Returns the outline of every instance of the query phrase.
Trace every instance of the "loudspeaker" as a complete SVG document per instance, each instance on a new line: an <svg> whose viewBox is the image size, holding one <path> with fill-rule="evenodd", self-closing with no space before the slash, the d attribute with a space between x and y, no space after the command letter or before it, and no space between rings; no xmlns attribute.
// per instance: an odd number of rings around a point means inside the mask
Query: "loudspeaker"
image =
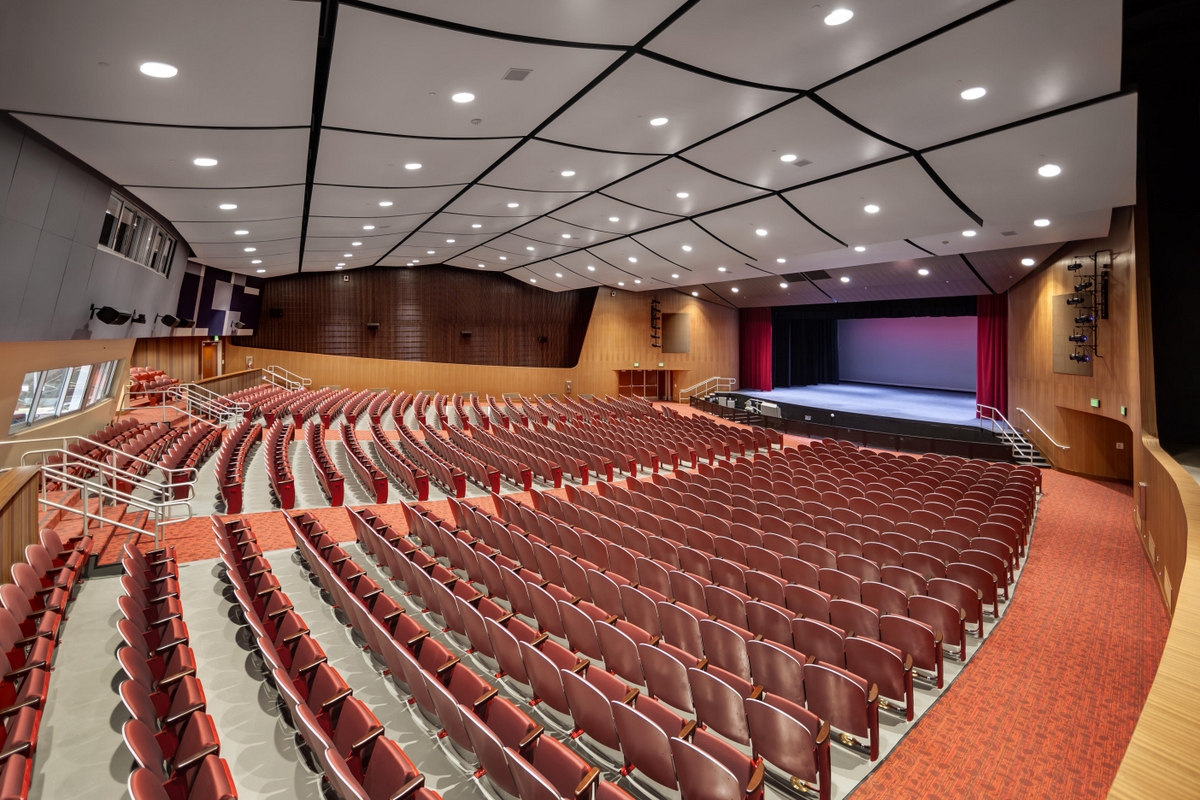
<svg viewBox="0 0 1200 800"><path fill-rule="evenodd" d="M466 338L470 337L472 335L471 331L467 330L463 330L465 331L461 331L461 337Z"/></svg>
<svg viewBox="0 0 1200 800"><path fill-rule="evenodd" d="M282 318L284 315L282 308L271 308L268 313L270 318Z"/></svg>
<svg viewBox="0 0 1200 800"><path fill-rule="evenodd" d="M134 315L130 312L123 311L107 306L97 308L95 305L91 306L92 316L105 324L114 325L123 325L129 322Z"/></svg>
<svg viewBox="0 0 1200 800"><path fill-rule="evenodd" d="M369 330L373 331L377 331L380 327L380 323L376 322L368 322L366 325Z"/></svg>

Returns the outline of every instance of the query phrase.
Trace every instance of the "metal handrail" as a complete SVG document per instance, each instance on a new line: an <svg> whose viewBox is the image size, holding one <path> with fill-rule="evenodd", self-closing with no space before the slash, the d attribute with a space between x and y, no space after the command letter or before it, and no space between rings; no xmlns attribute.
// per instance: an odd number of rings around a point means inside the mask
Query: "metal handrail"
<svg viewBox="0 0 1200 800"><path fill-rule="evenodd" d="M999 421L1000 438L1013 448L1014 455L1019 460L1023 458L1028 460L1029 464L1033 464L1036 448L1020 431L1013 426L1001 411L994 407L977 403L977 415L981 422L986 419L994 423Z"/></svg>
<svg viewBox="0 0 1200 800"><path fill-rule="evenodd" d="M25 460L27 456L59 452L69 455L75 462L108 466L113 466L107 462L97 461L69 451L69 443L84 441L91 447L96 447L113 454L126 456L133 461L146 465L152 469L158 469L166 475L173 476L177 474L186 475L189 471L194 472L194 468L164 468L154 462L127 453L91 439L85 436L69 435L68 436L14 440L2 443L4 445L32 444L52 442L62 442L62 448L49 448L41 450L33 450L24 452L21 457L21 466L28 466Z"/></svg>
<svg viewBox="0 0 1200 800"><path fill-rule="evenodd" d="M313 381L276 365L270 365L262 369L262 382L292 390L303 388L311 385Z"/></svg>
<svg viewBox="0 0 1200 800"><path fill-rule="evenodd" d="M1024 415L1046 438L1054 446L1062 450L1070 450L1070 445L1063 445L1059 443L1023 408L1017 407L1016 411Z"/></svg>
<svg viewBox="0 0 1200 800"><path fill-rule="evenodd" d="M733 378L719 377L712 377L684 389L680 390L679 395L679 402L683 402L687 397L702 394L706 395L712 391L728 391L734 389L737 383L737 379ZM710 391L709 385L715 382L715 384Z"/></svg>
<svg viewBox="0 0 1200 800"><path fill-rule="evenodd" d="M214 424L208 419L193 412L190 408L171 404L175 402L181 402L190 407L191 403L184 398L180 398L173 394L167 389L157 389L128 394L126 400L137 396L161 395L158 406L161 410L161 422L167 422L166 413L168 408L188 418L189 426L197 422L208 424ZM140 406L122 405L115 412L117 416L126 413L138 411L143 412L153 407L151 406ZM221 420L218 424L224 424L229 420Z"/></svg>

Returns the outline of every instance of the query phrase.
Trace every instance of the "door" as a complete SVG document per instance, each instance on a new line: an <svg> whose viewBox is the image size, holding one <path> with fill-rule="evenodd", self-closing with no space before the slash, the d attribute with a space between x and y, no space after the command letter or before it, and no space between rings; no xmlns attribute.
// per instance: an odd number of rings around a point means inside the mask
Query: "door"
<svg viewBox="0 0 1200 800"><path fill-rule="evenodd" d="M203 342L201 353L201 373L202 379L206 379L216 377L218 373L218 346L216 342Z"/></svg>

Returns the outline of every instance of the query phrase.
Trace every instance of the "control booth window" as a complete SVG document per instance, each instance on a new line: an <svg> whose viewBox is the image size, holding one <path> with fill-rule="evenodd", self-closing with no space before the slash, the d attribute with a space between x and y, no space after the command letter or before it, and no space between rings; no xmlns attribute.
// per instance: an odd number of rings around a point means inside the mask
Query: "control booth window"
<svg viewBox="0 0 1200 800"><path fill-rule="evenodd" d="M82 410L111 397L119 359L102 363L60 368L28 373L24 377L13 414L10 433L16 432L26 428Z"/></svg>
<svg viewBox="0 0 1200 800"><path fill-rule="evenodd" d="M163 275L168 276L176 242L174 238L150 216L114 192L110 198L98 244L102 247L126 257Z"/></svg>

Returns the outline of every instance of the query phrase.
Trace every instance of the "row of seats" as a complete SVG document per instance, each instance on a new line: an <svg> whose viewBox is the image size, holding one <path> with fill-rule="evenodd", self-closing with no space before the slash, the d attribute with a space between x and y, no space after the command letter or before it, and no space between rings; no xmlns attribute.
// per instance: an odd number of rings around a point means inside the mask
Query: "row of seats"
<svg viewBox="0 0 1200 800"><path fill-rule="evenodd" d="M317 414L323 427L331 428L334 420L338 417L344 406L356 395L349 388L332 393L320 402L316 409Z"/></svg>
<svg viewBox="0 0 1200 800"><path fill-rule="evenodd" d="M343 423L340 428L340 437L351 467L357 476L361 484L365 488L376 503L383 504L387 502L388 490L388 482L385 473L369 459L363 449L357 437L354 427L347 423Z"/></svg>
<svg viewBox="0 0 1200 800"><path fill-rule="evenodd" d="M423 435L423 441L427 449L435 456L453 468L459 470L469 479L484 489L493 493L499 493L501 472L496 468L484 463L456 446L423 423L419 423L419 429Z"/></svg>
<svg viewBox="0 0 1200 800"><path fill-rule="evenodd" d="M368 404L367 409L367 414L371 424L380 424L385 415L397 397L395 393L385 390L374 395Z"/></svg>
<svg viewBox="0 0 1200 800"><path fill-rule="evenodd" d="M532 478L535 474L540 480L554 488L560 488L562 484L562 468L550 459L526 449L520 449L479 428L473 428L468 431L472 442L477 446L492 451L498 456L512 461L521 466L528 464L530 473L528 486L522 481L524 490L528 490L532 484ZM455 441L467 440L467 434L452 428L450 430L451 439Z"/></svg>
<svg viewBox="0 0 1200 800"><path fill-rule="evenodd" d="M379 424L371 423L371 433L377 457L391 475L413 495L418 502L427 500L429 495L429 474L415 464L390 440L386 436Z"/></svg>
<svg viewBox="0 0 1200 800"><path fill-rule="evenodd" d="M259 414L265 406L283 395L287 394L289 390L276 386L258 386L236 391L225 396L230 400L240 403L245 403L248 408L244 415L246 420L251 420Z"/></svg>
<svg viewBox="0 0 1200 800"><path fill-rule="evenodd" d="M179 596L178 573L173 548L167 547L145 553L126 543L123 558L122 596L118 601L122 617L117 626L125 645L116 654L126 676L118 691L131 718L121 728L125 744L135 762L128 780L128 789L131 800L225 800L238 797L226 762L220 756L220 741L213 718L206 713L206 697L199 679Z"/></svg>
<svg viewBox="0 0 1200 800"><path fill-rule="evenodd" d="M131 476L139 477L148 474L161 457L184 433L184 429L171 427L165 421L152 425L136 437L125 441L118 453L110 454L110 462L118 472L113 478L113 482L118 491L129 493L133 487L132 482L123 478L119 473L125 473Z"/></svg>
<svg viewBox="0 0 1200 800"><path fill-rule="evenodd" d="M242 513L244 469L252 447L262 436L263 431L262 426L246 418L227 433L215 459L215 471L221 498L225 505L226 513L233 514Z"/></svg>
<svg viewBox="0 0 1200 800"><path fill-rule="evenodd" d="M285 422L286 416L278 416L263 434L263 443L265 454L265 466L268 476L272 493L282 509L292 509L295 504L295 482L290 463L289 445L295 435L295 426L289 422Z"/></svg>
<svg viewBox="0 0 1200 800"><path fill-rule="evenodd" d="M562 444L570 445L578 450L600 457L610 465L605 469L606 478L612 481L612 472L614 468L628 475L636 475L639 468L637 458L609 446L605 440L592 436L585 436L583 431L570 426L560 428L551 428L534 422L530 427L544 437Z"/></svg>
<svg viewBox="0 0 1200 800"><path fill-rule="evenodd" d="M486 446L475 439L467 436L454 427L447 424L446 429L450 444L478 462L492 469L523 491L528 491L532 485L532 471L528 466L509 456Z"/></svg>
<svg viewBox="0 0 1200 800"><path fill-rule="evenodd" d="M304 425L308 418L316 414L319 407L328 399L337 395L338 391L330 387L326 387L315 392L311 392L290 404L291 421L297 430L302 430Z"/></svg>
<svg viewBox="0 0 1200 800"><path fill-rule="evenodd" d="M612 481L614 467L611 460L602 454L591 451L561 437L552 436L555 430L538 425L531 428L517 428L502 432L517 436L521 440L537 444L552 452L560 452L587 467L597 480L603 479ZM496 434L500 435L502 431L498 430Z"/></svg>
<svg viewBox="0 0 1200 800"><path fill-rule="evenodd" d="M181 484L187 482L187 473L174 470L189 470L194 472L221 445L223 429L200 421L186 430L164 453L157 463L163 471L168 483ZM176 485L173 490L173 496L177 499L187 498L188 490L185 485Z"/></svg>
<svg viewBox="0 0 1200 800"><path fill-rule="evenodd" d="M400 434L397 445L415 464L426 472L429 477L443 488L450 496L459 497L465 496L466 484L466 475L460 468L448 464L434 453L417 438L404 422L406 414L413 404L413 398L407 397L393 405L396 427Z"/></svg>
<svg viewBox="0 0 1200 800"><path fill-rule="evenodd" d="M344 498L344 478L330 457L324 438L325 430L318 420L312 420L304 427L305 443L320 485L330 505L335 507L342 505Z"/></svg>
<svg viewBox="0 0 1200 800"><path fill-rule="evenodd" d="M560 474L567 474L582 485L588 485L590 474L589 462L570 453L568 449L557 447L550 447L532 438L527 438L523 435L500 427L489 430L485 428L476 428L477 431L481 430L485 437L490 436L495 440L506 445L515 452L528 454L528 458L533 461L541 460L551 465L556 465Z"/></svg>

